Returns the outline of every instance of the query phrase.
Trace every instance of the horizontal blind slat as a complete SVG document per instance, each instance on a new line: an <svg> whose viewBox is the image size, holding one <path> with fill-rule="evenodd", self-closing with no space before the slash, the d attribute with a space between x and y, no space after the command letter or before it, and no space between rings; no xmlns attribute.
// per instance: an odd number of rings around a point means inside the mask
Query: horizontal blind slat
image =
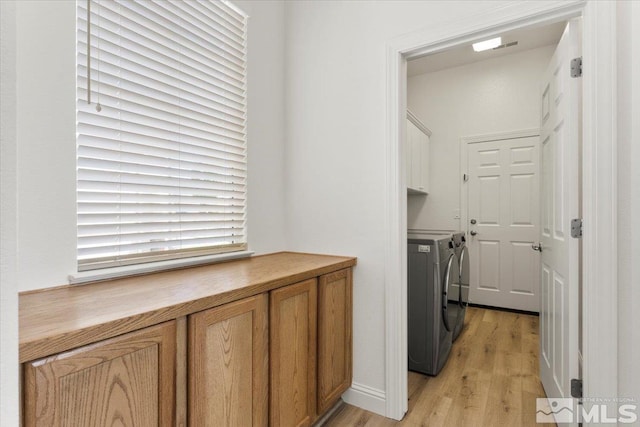
<svg viewBox="0 0 640 427"><path fill-rule="evenodd" d="M120 150L127 153L142 154L153 156L164 156L169 157L180 156L182 159L194 161L204 161L205 158L212 161L227 162L233 162L244 167L246 164L245 154L242 147L232 145L216 144L211 143L211 147L206 147L198 145L191 145L184 143L178 146L172 141L139 134L131 134L123 132L114 132L120 136L119 143ZM84 128L81 134L83 141L82 147L93 148L97 148L107 150L117 150L113 144L113 140L107 135L98 136L88 134L88 129Z"/></svg>
<svg viewBox="0 0 640 427"><path fill-rule="evenodd" d="M99 78L102 72L107 73L111 70L116 70L121 77L140 84L147 82L164 84L169 91L179 89L196 97L204 91L205 95L223 92L224 97L230 95L230 100L235 99L238 104L243 102L247 82L239 80L221 70L212 70L184 69L180 63L166 61L162 63L162 58L158 58L139 54L135 55L122 55L123 51L127 54L126 49L113 46L103 43L100 48L92 48L92 72ZM86 65L86 54L84 50L77 55ZM86 76L86 70L83 71L80 77ZM126 74L135 75L135 80L133 77L129 78ZM176 80L178 74L180 79Z"/></svg>
<svg viewBox="0 0 640 427"><path fill-rule="evenodd" d="M190 13L194 10L188 6L194 2L182 2L178 3L170 2L163 2L156 4L161 7L156 9L157 15L165 26L171 28L174 34L180 35L181 32L185 30L197 37L196 42L182 37L181 40L184 41L184 47L198 51L204 48L218 52L217 57L224 58L232 57L241 59L245 59L245 45L241 38L235 38L234 33L229 26L222 26L216 27L209 25L199 17L198 13Z"/></svg>
<svg viewBox="0 0 640 427"><path fill-rule="evenodd" d="M124 171L120 173L103 169L91 168L81 168L78 169L78 180L87 181L96 181L101 180L106 182L110 182L136 184L147 184L171 186L179 186L184 180L186 186L191 187L215 189L215 186L222 182L237 184L244 182L244 177L240 175L227 175L215 174L215 176L208 180L200 179L175 177L155 175Z"/></svg>
<svg viewBox="0 0 640 427"><path fill-rule="evenodd" d="M147 124L123 121L118 121L116 117L107 117L106 114L100 115L79 110L78 115L80 120L90 120L94 122L93 126L85 122L80 122L78 126L79 133L83 135L92 135L106 137L116 134L127 134L131 136L138 135L145 137L169 141L177 142L176 131L172 131L168 129L162 129L151 126ZM237 131L229 134L213 133L203 136L182 134L180 135L181 143L187 146L200 147L215 146L215 144L237 154L244 154L243 142L244 134L238 135ZM208 135L212 139L206 139Z"/></svg>
<svg viewBox="0 0 640 427"><path fill-rule="evenodd" d="M176 134L166 130L162 130L140 125L135 129L124 128L113 128L113 119L100 117L101 121L94 117L95 124L91 125L82 122L78 123L78 135L83 138L83 144L91 145L94 141L101 140L105 142L122 140L123 143L132 143L146 144L152 149L155 143L160 148L168 149L168 145L176 145ZM242 139L225 137L221 135L212 135L210 140L192 137L186 138L182 136L180 148L175 150L179 152L186 152L205 155L214 151L219 153L219 157L224 159L226 154L231 158L239 159L245 156L245 150L242 144ZM79 118L85 114L82 110L78 112Z"/></svg>
<svg viewBox="0 0 640 427"><path fill-rule="evenodd" d="M118 23L108 21L112 28L106 27L97 32L92 23L91 46L92 56L96 57L102 54L110 53L116 57L110 60L116 62L117 58L127 59L143 57L160 65L167 65L173 69L183 69L192 74L201 73L205 76L217 73L244 85L246 65L246 53L240 52L236 55L221 51L219 44L208 44L209 50L205 47L193 44L193 48L175 47L175 35L168 38L157 33L158 37L165 37L165 44L132 30L124 35ZM85 54L87 50L86 41L86 30L80 29L78 35L78 51Z"/></svg>
<svg viewBox="0 0 640 427"><path fill-rule="evenodd" d="M124 1L96 2L92 1L92 5L101 5L92 7L92 24L101 27L114 28L123 27L124 29L135 28L143 32L154 31L159 34L158 40L166 40L165 34L170 33L174 34L180 38L181 44L186 43L191 45L196 42L205 45L211 45L214 41L216 46L229 46L231 54L241 56L242 49L245 44L242 35L237 33L235 27L227 25L220 18L215 21L216 26L193 26L191 21L186 21L189 27L184 26L184 18L166 8L167 2L144 2ZM79 16L79 21L86 29L86 8ZM184 33L189 33L189 37L185 37ZM125 25L119 25L124 21ZM179 12L185 14L184 10Z"/></svg>
<svg viewBox="0 0 640 427"><path fill-rule="evenodd" d="M87 44L87 2L77 2L77 146L78 269L82 270L246 249L245 221L246 187L246 17L230 4L191 0L138 2L123 0L106 2L91 0L90 50ZM90 94L94 103L86 103Z"/></svg>
<svg viewBox="0 0 640 427"><path fill-rule="evenodd" d="M182 91L178 93L167 82L132 72L104 62L94 61L102 65L101 71L94 73L91 83L93 91L99 93L107 93L119 89L121 96L128 94L135 96L144 96L154 100L158 100L171 105L180 105L197 113L202 114L214 115L222 113L226 116L243 118L246 114L243 104L245 102L244 89L235 93L230 90L215 92L210 91L201 87L189 86L183 86ZM88 81L81 75L78 80L79 90L87 91ZM86 75L86 67L80 66L81 73ZM84 97L81 93L78 97ZM135 83L128 83L135 80Z"/></svg>
<svg viewBox="0 0 640 427"><path fill-rule="evenodd" d="M140 105L155 105L156 110L161 104L167 110L179 107L183 110L184 117L195 117L212 119L217 122L226 121L239 126L244 126L246 113L240 108L241 104L218 94L208 93L206 98L200 94L196 95L183 92L178 95L162 91L162 87L153 80L146 79L145 86L140 85L144 79L135 79L138 83L134 86L123 80L123 75L117 75L103 69L99 74L101 80L93 79L91 83L99 92L101 97L107 95L116 96L121 99L137 100ZM86 97L87 83L82 78L79 82L79 98ZM83 73L85 68L81 67Z"/></svg>
<svg viewBox="0 0 640 427"><path fill-rule="evenodd" d="M121 150L117 150L113 145L109 144L110 140L106 140L103 146L100 141L89 141L81 147L78 148L79 157L94 158L117 159L123 158L128 161L135 161L143 164L162 165L172 165L175 167L182 165L186 168L197 170L206 170L212 167L232 167L236 164L238 169L244 169L245 165L243 157L234 158L226 152L222 152L220 156L213 156L205 154L196 155L186 150L170 150L157 147L150 147L146 150L141 150L146 146L140 146L136 144L130 144L125 142L121 143Z"/></svg>
<svg viewBox="0 0 640 427"><path fill-rule="evenodd" d="M173 125L179 125L181 129L189 128L196 132L218 133L222 132L226 137L226 132L232 132L237 136L244 136L245 132L244 118L237 118L232 121L230 116L227 120L208 117L203 115L197 116L186 110L184 115L177 116L175 113L183 110L177 105L172 106L165 103L166 109L157 108L127 99L122 97L118 98L117 92L113 90L114 96L109 93L102 93L100 97L100 102L103 107L110 107L120 114L120 120L125 120L123 114L128 113L132 116L138 117L128 119L134 123L143 123L152 122L159 127L164 127L157 122L164 122L170 127ZM158 107L163 106L159 102ZM105 110L105 114L110 113Z"/></svg>
<svg viewBox="0 0 640 427"><path fill-rule="evenodd" d="M140 242L128 242L124 244L116 242L89 247L79 246L78 250L80 259L93 256L116 255L118 254L123 255L134 254L142 252L152 252L156 251L160 252L174 250L184 248L211 246L218 244L229 244L241 242L244 236L240 235L225 235L221 236L209 236L184 240L173 238L160 241Z"/></svg>
<svg viewBox="0 0 640 427"><path fill-rule="evenodd" d="M147 252L138 254L98 257L93 257L89 259L82 259L79 255L78 264L78 271L85 271L112 267L138 264L156 261L175 260L190 257L199 257L232 252L245 251L247 247L246 243L236 243L232 244L219 244L214 246L199 248L185 248L175 251L164 251L161 253L153 252L155 253Z"/></svg>

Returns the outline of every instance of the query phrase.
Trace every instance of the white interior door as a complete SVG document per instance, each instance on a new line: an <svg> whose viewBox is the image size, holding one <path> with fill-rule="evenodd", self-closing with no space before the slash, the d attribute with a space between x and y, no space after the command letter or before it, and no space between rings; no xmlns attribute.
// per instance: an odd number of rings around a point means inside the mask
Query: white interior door
<svg viewBox="0 0 640 427"><path fill-rule="evenodd" d="M541 352L540 362L541 380L548 397L570 397L570 379L578 376L578 328L579 240L571 237L570 228L572 218L578 218L580 213L579 200L580 131L581 79L570 77L570 59L581 56L580 20L573 20L567 25L557 48L544 75L541 94L542 187L541 268L541 319L540 324Z"/></svg>
<svg viewBox="0 0 640 427"><path fill-rule="evenodd" d="M469 180L467 196L468 216L468 231L467 240L469 248L470 272L470 298L471 303L539 312L539 256L531 250L531 245L539 239L540 152L538 135L473 143L467 146Z"/></svg>

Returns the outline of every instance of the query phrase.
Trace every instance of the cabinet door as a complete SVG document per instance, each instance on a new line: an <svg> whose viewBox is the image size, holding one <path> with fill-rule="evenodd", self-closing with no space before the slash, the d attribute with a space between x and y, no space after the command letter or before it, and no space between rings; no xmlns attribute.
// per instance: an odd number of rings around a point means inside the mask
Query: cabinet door
<svg viewBox="0 0 640 427"><path fill-rule="evenodd" d="M318 412L322 413L329 409L351 385L352 377L352 276L351 269L346 269L321 276L318 287Z"/></svg>
<svg viewBox="0 0 640 427"><path fill-rule="evenodd" d="M259 427L268 425L268 337L267 322L268 298L266 293L198 313L189 317L189 425L194 427L207 426L250 426Z"/></svg>
<svg viewBox="0 0 640 427"><path fill-rule="evenodd" d="M427 134L421 133L421 149L420 153L421 175L421 182L418 186L421 191L428 193L429 191L429 181L430 143L430 138Z"/></svg>
<svg viewBox="0 0 640 427"><path fill-rule="evenodd" d="M405 165L406 171L406 184L407 188L414 188L412 169L413 165L412 156L413 158L413 143L415 132L415 125L408 119L406 119L406 143L405 147L406 155L406 161Z"/></svg>
<svg viewBox="0 0 640 427"><path fill-rule="evenodd" d="M270 381L270 418L272 427L291 427L310 426L316 415L316 345L317 287L316 279L312 279L272 291L270 298L270 358L271 362Z"/></svg>
<svg viewBox="0 0 640 427"><path fill-rule="evenodd" d="M415 125L411 123L412 132L411 145L411 184L409 187L418 191L424 191L422 180L422 172L423 168L422 159L422 152L425 134Z"/></svg>
<svg viewBox="0 0 640 427"><path fill-rule="evenodd" d="M27 427L35 426L58 427L110 426L137 427L172 426L175 422L174 418L175 398L175 365L176 330L175 321L171 321L24 365L25 395L24 420Z"/></svg>

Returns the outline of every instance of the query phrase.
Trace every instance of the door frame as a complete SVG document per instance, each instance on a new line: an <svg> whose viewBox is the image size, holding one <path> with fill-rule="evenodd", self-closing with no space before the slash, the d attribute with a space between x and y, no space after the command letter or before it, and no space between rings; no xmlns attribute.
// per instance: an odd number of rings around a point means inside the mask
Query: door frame
<svg viewBox="0 0 640 427"><path fill-rule="evenodd" d="M582 347L584 396L589 397L617 397L618 346L617 297L617 158L616 104L617 100L616 49L616 3L576 0L561 1L555 0L546 2L512 2L495 6L479 14L454 18L388 41L386 46L387 82L387 125L385 206L385 416L400 420L408 409L407 372L407 203L405 165L405 131L403 126L407 105L407 59L438 52L482 38L488 38L513 29L583 17L583 56L586 69L583 78L583 154L582 203L584 226L582 265L583 289L583 343Z"/></svg>
<svg viewBox="0 0 640 427"><path fill-rule="evenodd" d="M521 130L498 132L489 134L485 134L466 136L460 137L460 174L464 174L469 175L468 156L469 145L479 143L497 141L540 136L540 128L530 128ZM460 180L460 230L464 231L468 236L469 228L468 205L468 181ZM471 285L469 291L469 297L471 297ZM540 217L538 221L540 224Z"/></svg>

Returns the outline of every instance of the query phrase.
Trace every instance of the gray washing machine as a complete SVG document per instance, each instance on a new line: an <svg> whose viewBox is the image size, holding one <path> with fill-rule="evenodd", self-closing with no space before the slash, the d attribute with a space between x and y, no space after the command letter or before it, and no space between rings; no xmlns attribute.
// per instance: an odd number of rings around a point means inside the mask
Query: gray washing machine
<svg viewBox="0 0 640 427"><path fill-rule="evenodd" d="M459 272L458 259L454 250L454 245L451 235L440 235L409 233L408 238L408 349L409 357L408 364L410 370L436 376L444 365L450 353L455 325L449 315L449 300L448 293L454 283L459 280Z"/></svg>
<svg viewBox="0 0 640 427"><path fill-rule="evenodd" d="M452 238L454 245L454 250L458 259L459 269L459 278L451 289L448 295L449 299L449 308L448 312L450 317L450 322L455 324L453 332L453 341L455 341L463 329L466 311L469 301L469 276L470 272L469 267L469 255L464 232L457 232L452 234Z"/></svg>

